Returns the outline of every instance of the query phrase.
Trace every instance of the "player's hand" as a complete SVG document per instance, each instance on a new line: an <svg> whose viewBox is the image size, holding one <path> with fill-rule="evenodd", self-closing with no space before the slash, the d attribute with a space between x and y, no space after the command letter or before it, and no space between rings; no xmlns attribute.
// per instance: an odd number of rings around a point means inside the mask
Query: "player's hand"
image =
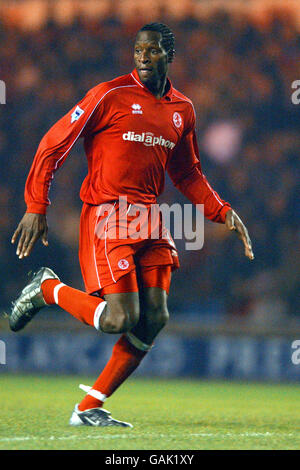
<svg viewBox="0 0 300 470"><path fill-rule="evenodd" d="M20 260L21 258L29 256L37 240L41 237L42 243L46 246L48 246L48 241L47 237L48 233L48 227L47 222L46 215L41 214L29 213L25 213L16 230L14 233L11 242L14 244L19 238L16 253Z"/></svg>
<svg viewBox="0 0 300 470"><path fill-rule="evenodd" d="M229 210L226 214L225 223L226 227L230 230L236 232L239 238L243 241L245 253L245 256L252 260L255 258L253 253L251 240L248 233L247 229L240 218L234 210Z"/></svg>

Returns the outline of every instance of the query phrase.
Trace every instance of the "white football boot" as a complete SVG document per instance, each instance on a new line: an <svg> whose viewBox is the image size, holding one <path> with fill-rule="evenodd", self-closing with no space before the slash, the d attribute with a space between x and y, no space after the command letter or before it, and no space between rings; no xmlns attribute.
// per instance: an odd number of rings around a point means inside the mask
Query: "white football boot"
<svg viewBox="0 0 300 470"><path fill-rule="evenodd" d="M100 407L96 408L89 409L81 412L78 408L78 404L76 404L70 419L69 424L72 426L83 426L81 425L90 426L95 426L99 427L112 426L127 427L132 428L133 426L129 423L116 420L112 418L110 412ZM79 387L93 396L96 394L99 394L99 392L86 385L80 384Z"/></svg>

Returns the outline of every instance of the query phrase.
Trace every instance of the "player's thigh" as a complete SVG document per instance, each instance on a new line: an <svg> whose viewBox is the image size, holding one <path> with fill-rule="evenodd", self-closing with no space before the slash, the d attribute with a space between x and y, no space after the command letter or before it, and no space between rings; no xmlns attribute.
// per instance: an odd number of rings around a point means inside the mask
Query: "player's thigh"
<svg viewBox="0 0 300 470"><path fill-rule="evenodd" d="M167 323L169 316L167 302L171 280L171 266L157 266L152 268L142 268L139 272L141 288L140 296L141 314L145 317L146 323L156 323L163 326Z"/></svg>
<svg viewBox="0 0 300 470"><path fill-rule="evenodd" d="M107 286L99 292L100 296L107 302L107 321L114 324L122 329L128 329L134 327L137 322L138 322L140 313L140 305L139 290L135 271L132 271L120 278L117 282Z"/></svg>
<svg viewBox="0 0 300 470"><path fill-rule="evenodd" d="M168 321L169 317L167 302L168 295L166 291L158 287L148 287L143 290L143 304L142 309L146 324L149 325L155 325L161 329L165 326Z"/></svg>
<svg viewBox="0 0 300 470"><path fill-rule="evenodd" d="M146 344L151 345L156 337L166 324L168 320L169 316L167 305L167 292L163 289L159 287L147 287L140 290L140 308L141 308L139 321L135 327L131 330L132 334Z"/></svg>

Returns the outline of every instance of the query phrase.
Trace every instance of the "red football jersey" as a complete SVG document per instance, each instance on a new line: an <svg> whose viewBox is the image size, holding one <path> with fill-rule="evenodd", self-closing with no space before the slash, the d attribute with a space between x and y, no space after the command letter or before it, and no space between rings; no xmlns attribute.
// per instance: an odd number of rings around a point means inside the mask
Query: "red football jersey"
<svg viewBox="0 0 300 470"><path fill-rule="evenodd" d="M230 208L209 185L201 169L195 131L195 112L191 101L173 87L170 81L168 91L162 98L158 99L140 82L136 69L132 73L98 85L90 90L80 102L51 128L41 141L36 154L26 183L25 194L27 212L46 213L46 209L50 202L48 196L50 184L55 170L61 166L79 137L83 137L85 150L88 162L88 173L81 187L80 196L84 202L95 205L117 200L121 196L126 196L130 204L154 204L158 196L163 192L165 180L165 172L168 172L175 186L194 204L204 204L206 217L217 222L224 222L226 212Z"/></svg>

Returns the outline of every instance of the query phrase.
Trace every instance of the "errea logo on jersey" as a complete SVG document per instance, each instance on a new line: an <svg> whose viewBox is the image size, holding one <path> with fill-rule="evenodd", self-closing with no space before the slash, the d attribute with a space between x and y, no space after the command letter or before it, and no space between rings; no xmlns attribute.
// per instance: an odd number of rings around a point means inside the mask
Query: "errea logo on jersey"
<svg viewBox="0 0 300 470"><path fill-rule="evenodd" d="M144 132L141 134L136 133L133 131L127 131L129 132L123 134L123 140L127 141L131 141L143 143L146 146L152 146L159 145L169 149L173 149L175 147L175 143L172 142L168 140L165 140L161 135L160 137L154 136L154 134L150 132Z"/></svg>
<svg viewBox="0 0 300 470"><path fill-rule="evenodd" d="M133 103L131 107L132 109L132 114L143 114L143 112L141 108L141 105L136 103L134 103L134 105Z"/></svg>

